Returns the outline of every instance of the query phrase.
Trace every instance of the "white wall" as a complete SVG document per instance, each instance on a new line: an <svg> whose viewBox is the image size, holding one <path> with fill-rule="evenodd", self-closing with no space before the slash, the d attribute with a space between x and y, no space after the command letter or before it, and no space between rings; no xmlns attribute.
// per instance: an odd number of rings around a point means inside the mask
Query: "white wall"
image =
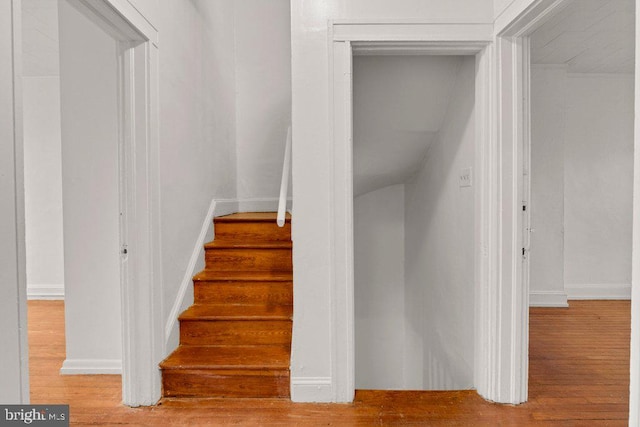
<svg viewBox="0 0 640 427"><path fill-rule="evenodd" d="M405 389L404 366L405 343L404 248L405 233L404 222L404 184L388 186L354 198L354 257L355 279L355 374L357 389Z"/></svg>
<svg viewBox="0 0 640 427"><path fill-rule="evenodd" d="M617 289L630 296L632 220L634 84L632 76L616 75L606 75L570 74L567 83L567 117L565 151L565 284L570 297L580 296L581 288L602 286Z"/></svg>
<svg viewBox="0 0 640 427"><path fill-rule="evenodd" d="M619 74L567 74L564 66L534 66L532 76L532 185L531 216L533 232L531 236L531 305L565 306L567 299L629 298L631 278L633 111L633 80L631 76Z"/></svg>
<svg viewBox="0 0 640 427"><path fill-rule="evenodd" d="M65 282L66 290L65 310L66 358L61 371L65 373L113 373L119 371L121 355L121 328L119 230L117 70L116 41L64 0L59 3L62 140Z"/></svg>
<svg viewBox="0 0 640 427"><path fill-rule="evenodd" d="M332 244L329 237L331 184L331 148L329 130L329 83L328 20L342 18L396 18L419 19L425 22L493 23L492 0L457 0L453 1L425 0L382 1L305 0L292 2L292 68L293 166L293 195L296 219L293 224L295 303L292 357L292 400L335 400L337 390L333 385L331 361L333 350L331 335L332 309L331 289L332 277Z"/></svg>
<svg viewBox="0 0 640 427"><path fill-rule="evenodd" d="M531 77L531 201L529 205L532 229L529 258L530 266L530 306L566 306L567 299L564 286L564 149L566 114L566 67L558 66L533 66Z"/></svg>
<svg viewBox="0 0 640 427"><path fill-rule="evenodd" d="M0 1L0 141L0 169L2 176L0 180L0 236L0 320L0 379L0 402L8 404L29 403L29 387L26 306L26 297L24 231L24 210L22 166L21 102L20 65L13 60L20 61L20 1ZM14 52L14 35L19 36L15 41L17 48ZM14 21L14 10L18 18Z"/></svg>
<svg viewBox="0 0 640 427"><path fill-rule="evenodd" d="M59 296L64 295L63 221L62 212L61 130L60 117L60 81L58 75L48 77L23 77L24 151L25 149L25 208L27 263L27 286L30 297Z"/></svg>
<svg viewBox="0 0 640 427"><path fill-rule="evenodd" d="M444 123L428 153L423 167L413 180L406 183L405 264L406 286L406 301L408 320L416 338L422 338L423 359L422 364L422 389L465 389L473 387L474 322L474 287L474 187L459 187L459 171L474 165L475 123L474 113L475 95L475 57L467 57L462 62ZM409 365L404 369L413 373L415 367Z"/></svg>
<svg viewBox="0 0 640 427"><path fill-rule="evenodd" d="M212 198L233 198L236 194L235 112L236 104L234 31L233 20L234 3L226 0L207 0L191 1L158 0L158 22L151 22L159 29L160 109L160 188L162 228L162 253L164 317L168 317L177 298L182 280ZM177 344L175 340L168 344L167 351ZM188 295L185 305L190 303Z"/></svg>
<svg viewBox="0 0 640 427"><path fill-rule="evenodd" d="M23 16L23 107L25 174L25 218L27 262L27 290L30 298L63 297L64 290L61 148L58 18L58 1L24 0L22 4Z"/></svg>
<svg viewBox="0 0 640 427"><path fill-rule="evenodd" d="M237 74L236 86L237 104L236 123L237 149L237 194L239 199L270 198L278 197L279 191L287 129L291 121L291 45L290 0L245 0L235 3L236 70Z"/></svg>

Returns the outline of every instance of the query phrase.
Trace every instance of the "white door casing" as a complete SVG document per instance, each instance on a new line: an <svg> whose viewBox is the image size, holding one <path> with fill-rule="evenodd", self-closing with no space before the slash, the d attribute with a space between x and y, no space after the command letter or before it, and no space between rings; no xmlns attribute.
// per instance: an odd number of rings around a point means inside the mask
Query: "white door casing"
<svg viewBox="0 0 640 427"><path fill-rule="evenodd" d="M353 207L352 156L352 58L353 54L476 55L476 98L477 114L475 171L477 179L475 213L477 218L475 260L476 324L475 337L475 384L480 394L490 400L517 403L511 396L505 398L505 386L499 382L506 365L500 349L513 350L501 337L500 295L496 286L499 234L497 184L498 149L495 139L493 85L494 50L491 43L493 39L493 26L489 24L429 24L413 21L340 21L330 22L330 113L332 149L332 201L330 207L333 219L330 230L333 257L332 288L332 379L336 402L351 402L355 393L354 345ZM513 385L508 381L506 389Z"/></svg>

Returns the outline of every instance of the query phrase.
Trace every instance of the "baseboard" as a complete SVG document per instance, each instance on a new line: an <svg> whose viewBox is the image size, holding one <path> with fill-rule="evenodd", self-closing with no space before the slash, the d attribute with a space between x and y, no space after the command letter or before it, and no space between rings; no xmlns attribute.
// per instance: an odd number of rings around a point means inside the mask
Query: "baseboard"
<svg viewBox="0 0 640 427"><path fill-rule="evenodd" d="M188 308L193 302L193 292L190 293L191 297L187 298L188 291L192 289L192 279L196 272L196 265L204 260L204 246L207 235L213 226L213 218L217 208L217 203L215 199L211 201L209 209L202 225L200 233L196 241L175 300L165 326L165 353L169 354L178 346L179 326L177 319L180 313Z"/></svg>
<svg viewBox="0 0 640 427"><path fill-rule="evenodd" d="M631 299L631 284L568 284L564 286L569 300L627 300Z"/></svg>
<svg viewBox="0 0 640 427"><path fill-rule="evenodd" d="M216 202L214 215L215 217L228 215L239 212L239 203L237 199L219 199L214 202Z"/></svg>
<svg viewBox="0 0 640 427"><path fill-rule="evenodd" d="M291 400L294 402L335 402L331 377L291 377Z"/></svg>
<svg viewBox="0 0 640 427"><path fill-rule="evenodd" d="M215 216L217 217L239 212L276 212L278 209L279 198L253 198L251 199L220 199L216 201L216 209ZM287 201L287 210L291 212L292 204L292 200L290 197Z"/></svg>
<svg viewBox="0 0 640 427"><path fill-rule="evenodd" d="M60 375L84 375L107 374L122 374L122 361L119 359L65 359L60 370Z"/></svg>
<svg viewBox="0 0 640 427"><path fill-rule="evenodd" d="M64 284L27 284L27 300L64 300Z"/></svg>
<svg viewBox="0 0 640 427"><path fill-rule="evenodd" d="M532 307L568 307L567 296L566 292L558 291L530 291L529 306Z"/></svg>

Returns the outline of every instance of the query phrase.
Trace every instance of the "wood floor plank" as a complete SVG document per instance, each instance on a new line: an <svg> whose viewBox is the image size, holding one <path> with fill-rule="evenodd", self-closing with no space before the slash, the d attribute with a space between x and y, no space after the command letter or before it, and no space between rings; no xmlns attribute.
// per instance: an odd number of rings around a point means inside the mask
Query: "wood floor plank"
<svg viewBox="0 0 640 427"><path fill-rule="evenodd" d="M209 426L213 425L270 426L372 426L376 425L441 426L626 426L628 415L628 385L630 322L630 305L628 301L572 301L568 309L531 309L530 370L530 401L517 406L493 404L484 400L473 391L434 392L430 391L358 391L353 404L296 404L284 399L164 399L158 406L143 408L129 408L121 404L121 379L116 375L74 376L60 376L59 370L64 359L64 306L62 301L29 301L29 329L32 403L63 403L70 404L71 425L132 426Z"/></svg>

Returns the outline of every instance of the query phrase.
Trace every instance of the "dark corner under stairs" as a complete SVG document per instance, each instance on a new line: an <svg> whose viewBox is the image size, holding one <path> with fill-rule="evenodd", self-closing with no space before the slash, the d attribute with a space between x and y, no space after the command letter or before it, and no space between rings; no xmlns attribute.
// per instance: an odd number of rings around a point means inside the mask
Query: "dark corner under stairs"
<svg viewBox="0 0 640 427"><path fill-rule="evenodd" d="M287 214L286 225L281 228L276 225L276 213L240 213L214 218L215 239L205 245L205 269L194 276L194 304L180 315L180 346L159 365L162 371L163 396L167 398L196 398L219 397L248 398L286 398L290 396L289 377L293 307L291 218Z"/></svg>

